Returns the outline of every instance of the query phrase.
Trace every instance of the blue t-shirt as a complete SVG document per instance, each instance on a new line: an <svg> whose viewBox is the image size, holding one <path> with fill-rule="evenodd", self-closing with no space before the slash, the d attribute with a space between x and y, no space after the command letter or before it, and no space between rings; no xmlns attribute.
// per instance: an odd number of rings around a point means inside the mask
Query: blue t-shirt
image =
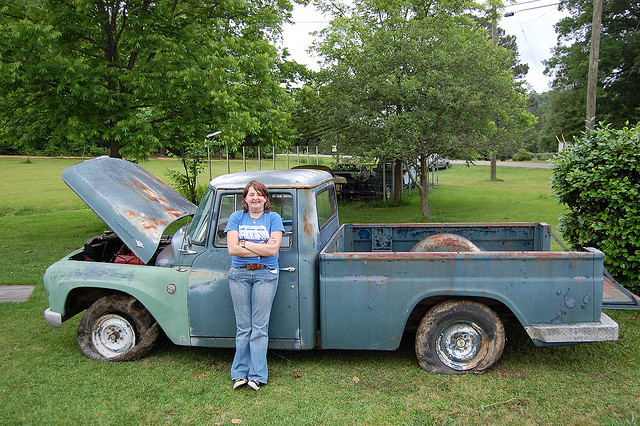
<svg viewBox="0 0 640 426"><path fill-rule="evenodd" d="M232 213L225 229L225 233L231 230L238 231L238 239L263 243L267 242L272 232L285 230L280 215L274 212L265 212L258 218L254 220L249 213L239 210ZM278 269L278 264L279 252L274 256L249 257L231 256L231 267L238 268L250 264L261 264L266 266L270 269Z"/></svg>

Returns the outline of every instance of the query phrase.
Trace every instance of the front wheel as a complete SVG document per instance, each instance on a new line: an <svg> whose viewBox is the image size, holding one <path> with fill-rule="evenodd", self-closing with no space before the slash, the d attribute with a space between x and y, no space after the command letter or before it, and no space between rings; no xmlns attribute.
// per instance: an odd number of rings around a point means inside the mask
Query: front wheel
<svg viewBox="0 0 640 426"><path fill-rule="evenodd" d="M448 300L433 307L427 312L421 321L416 334L415 350L419 365L427 371L450 374L482 373L496 362L500 357L504 348L505 340L504 326L494 311L484 304L468 300Z"/></svg>
<svg viewBox="0 0 640 426"><path fill-rule="evenodd" d="M83 353L91 359L102 361L129 361L141 358L148 353L159 334L159 326L152 316L141 303L134 298L126 295L116 294L100 298L89 307L81 319L77 334L78 343Z"/></svg>

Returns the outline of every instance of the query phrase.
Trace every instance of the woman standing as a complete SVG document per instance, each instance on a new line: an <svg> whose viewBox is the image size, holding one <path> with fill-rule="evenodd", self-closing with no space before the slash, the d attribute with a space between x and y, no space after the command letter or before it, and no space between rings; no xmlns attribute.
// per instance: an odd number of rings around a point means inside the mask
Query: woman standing
<svg viewBox="0 0 640 426"><path fill-rule="evenodd" d="M281 217L276 213L270 211L269 192L261 181L253 180L246 185L243 194L243 210L238 210L231 215L226 228L228 249L231 256L231 268L228 274L230 291L234 308L236 324L236 350L231 370L231 377L234 382L233 388L238 389L246 384L256 391L267 382L268 376L267 362L268 328L272 304L276 292L279 272L278 259L280 246L284 229Z"/></svg>

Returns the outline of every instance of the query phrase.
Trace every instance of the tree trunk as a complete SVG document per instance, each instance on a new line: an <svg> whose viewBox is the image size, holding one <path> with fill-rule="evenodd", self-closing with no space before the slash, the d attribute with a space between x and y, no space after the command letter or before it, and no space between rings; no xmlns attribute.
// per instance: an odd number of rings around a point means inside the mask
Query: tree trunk
<svg viewBox="0 0 640 426"><path fill-rule="evenodd" d="M491 152L491 163L490 167L491 171L491 175L490 180L493 181L497 180L497 170L496 165L497 161L495 152Z"/></svg>
<svg viewBox="0 0 640 426"><path fill-rule="evenodd" d="M428 198L429 192L429 179L428 174L427 159L425 155L421 159L420 188L419 186L420 192L421 208L423 216L429 219L431 218Z"/></svg>
<svg viewBox="0 0 640 426"><path fill-rule="evenodd" d="M402 191L403 179L402 181L403 173L403 165L402 160L396 159L394 163L395 167L394 168L394 190L393 199L394 203L400 203L402 199Z"/></svg>
<svg viewBox="0 0 640 426"><path fill-rule="evenodd" d="M122 154L121 156L120 151L121 146L119 142L114 139L111 139L110 144L110 157L117 158L122 158Z"/></svg>

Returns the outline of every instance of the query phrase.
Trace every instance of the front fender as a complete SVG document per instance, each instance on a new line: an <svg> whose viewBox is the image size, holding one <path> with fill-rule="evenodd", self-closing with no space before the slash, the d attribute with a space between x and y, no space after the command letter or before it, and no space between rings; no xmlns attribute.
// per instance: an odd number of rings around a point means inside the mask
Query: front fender
<svg viewBox="0 0 640 426"><path fill-rule="evenodd" d="M189 268L166 268L151 266L90 262L70 260L68 257L57 262L48 268L44 277L44 284L49 296L50 308L46 311L51 319L58 313L63 321L69 318L68 307L71 300L87 300L92 302L96 295L103 295L112 292L121 292L136 298L153 316L170 339L176 344L189 345L189 333L187 299L187 285Z"/></svg>

